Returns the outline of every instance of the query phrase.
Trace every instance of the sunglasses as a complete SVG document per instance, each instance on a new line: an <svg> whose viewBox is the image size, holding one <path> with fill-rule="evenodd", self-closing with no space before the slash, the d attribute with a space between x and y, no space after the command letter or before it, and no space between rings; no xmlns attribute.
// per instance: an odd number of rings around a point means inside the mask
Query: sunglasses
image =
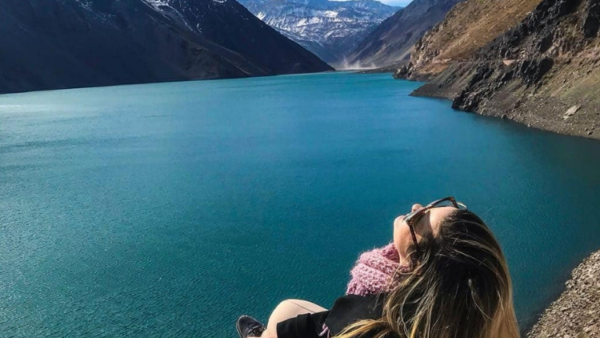
<svg viewBox="0 0 600 338"><path fill-rule="evenodd" d="M414 243L416 251L418 256L422 253L418 243L416 235L415 226L419 220L423 217L425 213L431 209L435 208L444 207L453 207L460 210L467 210L467 206L462 203L456 201L455 197L448 197L441 199L437 200L431 203L419 210L410 213L405 216L404 220L409 227L412 239Z"/></svg>

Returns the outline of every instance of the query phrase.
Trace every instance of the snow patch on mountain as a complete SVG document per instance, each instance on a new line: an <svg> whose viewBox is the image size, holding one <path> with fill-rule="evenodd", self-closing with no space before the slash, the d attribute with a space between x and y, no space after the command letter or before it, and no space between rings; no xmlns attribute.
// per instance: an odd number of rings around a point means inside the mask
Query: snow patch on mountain
<svg viewBox="0 0 600 338"><path fill-rule="evenodd" d="M161 13L167 17L172 17L178 21L184 24L188 29L193 30L192 26L188 22L183 14L171 4L171 0L141 0L147 3L157 11Z"/></svg>
<svg viewBox="0 0 600 338"><path fill-rule="evenodd" d="M245 6L261 20L277 30L284 35L300 44L327 62L334 64L343 59L346 52L354 48L363 37L381 22L395 13L400 8L386 5L375 0L334 1L324 0L239 0L241 4Z"/></svg>

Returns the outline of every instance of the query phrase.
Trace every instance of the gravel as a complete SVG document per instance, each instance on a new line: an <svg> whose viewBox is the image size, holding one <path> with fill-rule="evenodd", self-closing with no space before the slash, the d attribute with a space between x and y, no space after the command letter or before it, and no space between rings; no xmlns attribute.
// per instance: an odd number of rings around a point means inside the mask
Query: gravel
<svg viewBox="0 0 600 338"><path fill-rule="evenodd" d="M529 338L546 337L569 338L600 338L600 250L589 257L572 272L572 278L566 284L566 289L562 294L542 315L539 321L526 336Z"/></svg>

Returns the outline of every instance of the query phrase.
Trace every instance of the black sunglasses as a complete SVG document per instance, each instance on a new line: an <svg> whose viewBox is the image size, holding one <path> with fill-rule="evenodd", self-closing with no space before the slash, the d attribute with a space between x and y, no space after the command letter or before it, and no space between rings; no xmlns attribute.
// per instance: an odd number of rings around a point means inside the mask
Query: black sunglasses
<svg viewBox="0 0 600 338"><path fill-rule="evenodd" d="M427 211L434 208L445 207L453 207L462 210L467 210L467 206L462 203L456 201L455 197L447 197L435 201L431 203L419 210L410 213L405 216L404 220L409 227L414 244L418 256L421 252L417 239L415 229L415 225L422 217Z"/></svg>

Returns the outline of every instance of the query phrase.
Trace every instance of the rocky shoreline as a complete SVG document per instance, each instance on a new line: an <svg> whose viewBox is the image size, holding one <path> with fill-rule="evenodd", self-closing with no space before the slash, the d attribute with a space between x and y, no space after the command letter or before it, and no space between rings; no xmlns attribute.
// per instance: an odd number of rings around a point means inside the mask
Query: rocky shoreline
<svg viewBox="0 0 600 338"><path fill-rule="evenodd" d="M566 282L566 289L559 298L548 307L542 315L540 319L527 334L526 338L544 338L549 337L572 338L591 338L600 337L600 251L594 253L572 271L572 278Z"/></svg>
<svg viewBox="0 0 600 338"><path fill-rule="evenodd" d="M552 77L555 82L566 83L568 78L581 71L580 65L566 65L542 72L541 61L522 60L509 65L499 62L485 62L453 64L444 72L432 78L411 76L402 73L402 67L394 77L428 82L411 94L415 96L442 98L452 100L455 109L514 121L531 127L563 134L596 139L600 139L600 104L596 97L583 99L578 95L554 95L559 88L545 88L540 85L543 76ZM527 85L528 80L531 84Z"/></svg>

